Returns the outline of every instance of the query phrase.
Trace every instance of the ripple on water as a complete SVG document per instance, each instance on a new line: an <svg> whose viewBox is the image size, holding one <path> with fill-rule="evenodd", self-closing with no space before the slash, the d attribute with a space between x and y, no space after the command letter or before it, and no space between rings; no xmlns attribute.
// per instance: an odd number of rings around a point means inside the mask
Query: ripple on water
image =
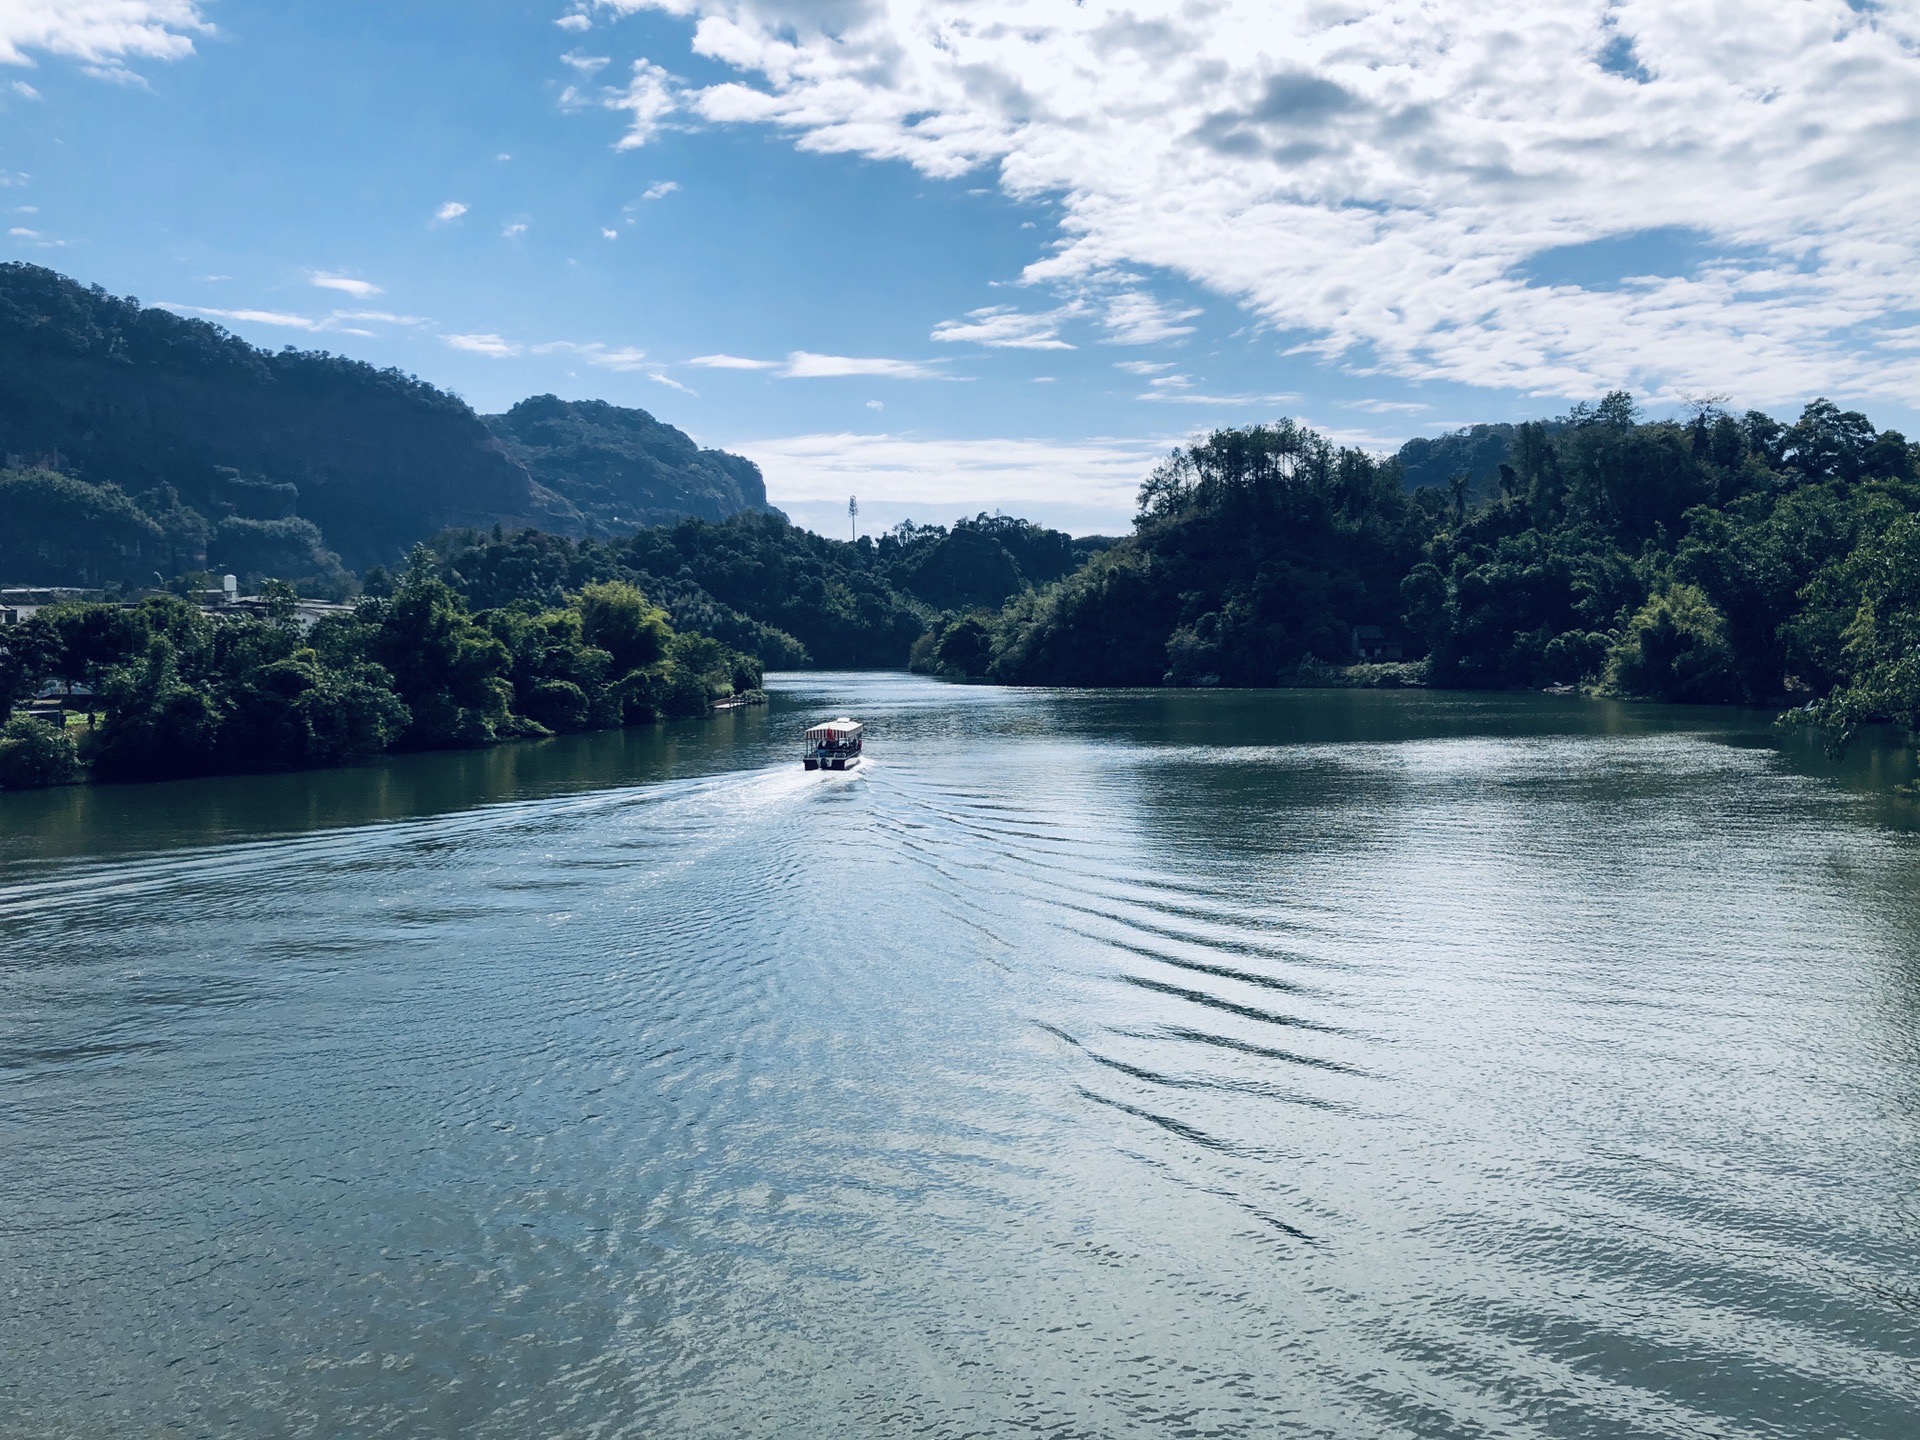
<svg viewBox="0 0 1920 1440"><path fill-rule="evenodd" d="M768 749L731 771L234 843L40 866L0 886L0 1134L10 1158L1 1236L0 1433L766 1435L1902 1436L1919 1432L1920 895L1914 846L1827 782L1680 722L1603 731L1412 695L1337 744L1314 695L1061 697L826 676L777 695ZM829 706L871 717L877 764L823 780L794 768L777 726Z"/></svg>

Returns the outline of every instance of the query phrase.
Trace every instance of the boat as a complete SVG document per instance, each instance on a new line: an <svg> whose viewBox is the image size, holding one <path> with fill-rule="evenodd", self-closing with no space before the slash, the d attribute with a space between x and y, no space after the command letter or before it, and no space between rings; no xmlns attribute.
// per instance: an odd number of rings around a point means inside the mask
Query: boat
<svg viewBox="0 0 1920 1440"><path fill-rule="evenodd" d="M813 725L806 730L803 762L805 770L848 770L860 765L862 756L863 724L849 718L841 717Z"/></svg>

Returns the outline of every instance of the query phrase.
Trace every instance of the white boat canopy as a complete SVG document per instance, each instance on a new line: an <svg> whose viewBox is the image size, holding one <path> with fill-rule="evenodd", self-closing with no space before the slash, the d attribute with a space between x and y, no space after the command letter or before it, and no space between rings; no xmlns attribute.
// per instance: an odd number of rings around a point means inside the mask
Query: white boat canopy
<svg viewBox="0 0 1920 1440"><path fill-rule="evenodd" d="M862 723L843 717L834 720L821 722L807 729L805 733L807 740L811 742L842 743L858 737L863 729Z"/></svg>

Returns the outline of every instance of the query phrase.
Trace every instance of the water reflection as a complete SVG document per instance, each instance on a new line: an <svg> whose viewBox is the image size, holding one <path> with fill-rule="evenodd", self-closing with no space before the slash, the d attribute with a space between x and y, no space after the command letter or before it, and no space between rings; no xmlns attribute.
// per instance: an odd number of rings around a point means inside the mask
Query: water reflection
<svg viewBox="0 0 1920 1440"><path fill-rule="evenodd" d="M151 784L74 787L38 792L0 792L0 866L102 853L160 849L441 814L510 801L655 782L764 762L771 737L767 709L751 708L718 713L713 718L457 751L402 755L336 770L227 777Z"/></svg>
<svg viewBox="0 0 1920 1440"><path fill-rule="evenodd" d="M1836 765L1751 716L1524 697L1328 693L1079 695L959 689L890 676L787 677L772 707L721 722L269 780L0 797L10 871L0 890L0 1102L10 1203L0 1215L0 1433L796 1435L1903 1436L1919 1431L1920 853L1884 783L1908 778L1912 758L1890 751ZM870 721L872 763L854 776L805 776L791 753L801 723L831 709Z"/></svg>

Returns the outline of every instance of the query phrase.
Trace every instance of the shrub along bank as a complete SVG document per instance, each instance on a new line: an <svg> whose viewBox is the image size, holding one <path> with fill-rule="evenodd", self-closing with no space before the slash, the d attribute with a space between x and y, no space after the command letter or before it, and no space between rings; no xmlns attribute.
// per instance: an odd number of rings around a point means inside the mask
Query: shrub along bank
<svg viewBox="0 0 1920 1440"><path fill-rule="evenodd" d="M100 721L77 733L19 715L0 732L0 786L63 783L85 771L98 780L128 780L334 765L388 751L460 747L705 714L716 700L759 688L761 663L703 634L675 631L665 612L631 584L591 583L552 606L521 602L475 613L439 575L432 555L422 549L390 596L364 600L351 614L325 618L303 633L296 622L292 589L272 584L269 616L217 616L169 595L132 605L58 605L0 631L0 703L8 707L52 681L89 690Z"/></svg>

